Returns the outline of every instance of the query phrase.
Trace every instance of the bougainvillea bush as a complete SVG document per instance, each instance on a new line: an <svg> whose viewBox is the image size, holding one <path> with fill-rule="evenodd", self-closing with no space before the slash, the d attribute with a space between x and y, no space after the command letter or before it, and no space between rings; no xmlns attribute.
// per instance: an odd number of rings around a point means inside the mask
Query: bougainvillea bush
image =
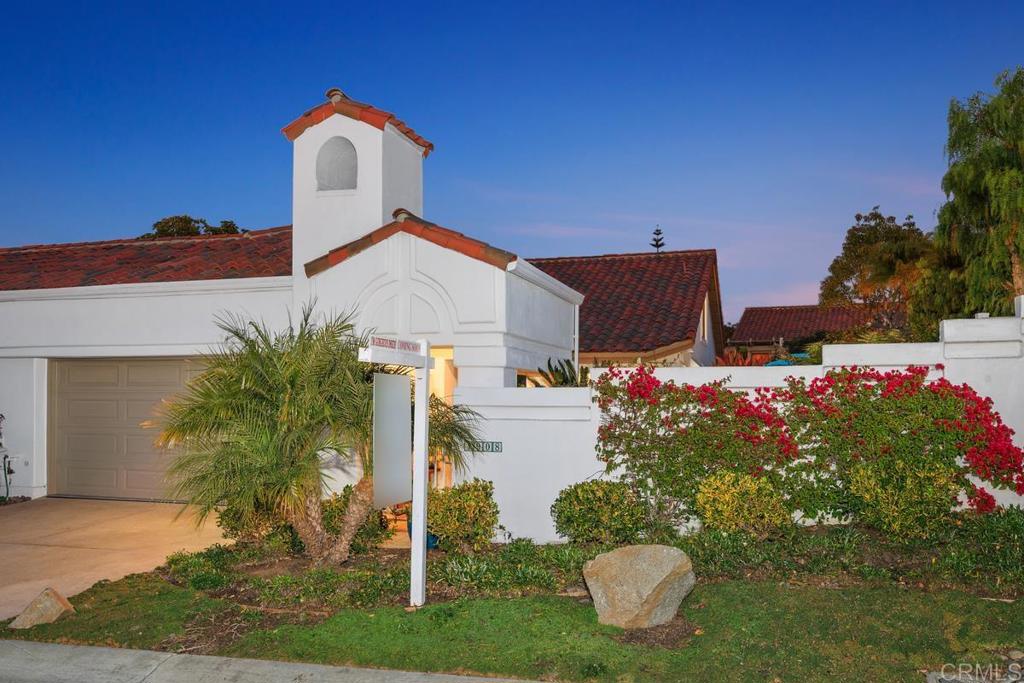
<svg viewBox="0 0 1024 683"><path fill-rule="evenodd" d="M851 517L890 534L923 537L947 524L958 503L966 503L979 513L995 510L994 496L974 482L1024 493L1024 454L1012 441L1013 432L993 409L992 401L965 384L955 385L943 377L929 382L927 367L882 372L868 368L841 368L809 381L790 377L787 390L781 392L789 424L802 456L792 467L800 476L792 490L798 506L808 517Z"/></svg>
<svg viewBox="0 0 1024 683"><path fill-rule="evenodd" d="M856 367L835 370L810 381L791 378L784 389L758 389L750 394L730 391L721 383L693 386L660 381L647 366L628 371L612 368L596 382L596 400L603 412L597 447L597 457L647 505L650 524L673 525L697 514L697 495L706 478L726 472L762 480L761 494L779 493L788 512L798 511L809 519L851 519L898 537L924 537L946 523L960 501L981 514L995 509L994 497L975 483L1024 493L1024 454L1012 443L1012 432L993 409L991 402L966 385L954 385L944 378L928 381L926 367L884 372ZM733 494L720 486L705 489L704 509L721 505L706 498L710 490Z"/></svg>
<svg viewBox="0 0 1024 683"><path fill-rule="evenodd" d="M710 475L724 471L763 478L781 492L786 468L798 453L797 445L769 393L760 393L752 397L726 389L721 383L693 386L659 381L649 367L641 366L627 373L613 367L595 383L597 403L603 412L597 447L598 458L605 463L607 471L629 485L648 507L649 521L653 528L676 526L694 515L697 495L701 482Z"/></svg>

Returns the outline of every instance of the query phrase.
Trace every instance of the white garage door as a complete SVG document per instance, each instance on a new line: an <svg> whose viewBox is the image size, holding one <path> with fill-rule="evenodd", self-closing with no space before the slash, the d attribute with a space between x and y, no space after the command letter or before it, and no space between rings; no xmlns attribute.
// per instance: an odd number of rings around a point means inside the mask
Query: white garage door
<svg viewBox="0 0 1024 683"><path fill-rule="evenodd" d="M50 363L49 432L50 436L49 491L51 495L161 500L169 498L163 474L170 456L153 445L158 430L142 427L144 421L153 419L162 400L180 393L187 382L202 370L196 361L185 359L91 359L87 360L55 360Z"/></svg>

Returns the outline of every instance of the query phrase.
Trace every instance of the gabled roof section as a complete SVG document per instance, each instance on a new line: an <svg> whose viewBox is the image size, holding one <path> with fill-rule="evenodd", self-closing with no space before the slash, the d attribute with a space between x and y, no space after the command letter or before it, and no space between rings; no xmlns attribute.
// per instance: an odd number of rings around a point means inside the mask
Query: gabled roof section
<svg viewBox="0 0 1024 683"><path fill-rule="evenodd" d="M291 275L291 225L237 234L116 240L0 248L0 291L44 289L103 285L283 276Z"/></svg>
<svg viewBox="0 0 1024 683"><path fill-rule="evenodd" d="M378 228L358 239L338 247L304 265L307 277L312 277L390 237L400 232L404 232L484 262L504 270L512 262L518 258L515 254L502 250L453 230L428 222L403 209L399 209L394 212L394 221Z"/></svg>
<svg viewBox="0 0 1024 683"><path fill-rule="evenodd" d="M425 158L434 148L433 144L418 134L410 127L391 113L351 99L338 88L332 88L325 93L328 101L306 112L301 116L284 127L281 131L289 141L294 141L307 129L322 122L335 114L338 114L367 123L383 131L388 124L393 126L408 139L423 149L422 153Z"/></svg>
<svg viewBox="0 0 1024 683"><path fill-rule="evenodd" d="M722 351L722 324L716 253L713 249L572 257L528 259L531 263L585 296L580 312L580 353L619 354L630 353L651 356L677 348L682 349L695 340L706 296L710 298L711 316L717 350Z"/></svg>
<svg viewBox="0 0 1024 683"><path fill-rule="evenodd" d="M730 340L731 345L772 343L781 338L786 342L793 342L823 334L846 331L867 325L872 319L870 311L863 307L843 307L812 304L805 305L758 307L749 307L745 309Z"/></svg>

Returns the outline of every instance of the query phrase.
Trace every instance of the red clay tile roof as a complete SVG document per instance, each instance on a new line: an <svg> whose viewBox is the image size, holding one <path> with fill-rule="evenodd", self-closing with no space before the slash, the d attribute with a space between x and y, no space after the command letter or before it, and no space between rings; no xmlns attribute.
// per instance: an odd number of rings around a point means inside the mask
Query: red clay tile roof
<svg viewBox="0 0 1024 683"><path fill-rule="evenodd" d="M384 240L399 232L405 232L502 269L518 258L515 254L502 250L453 230L426 221L403 209L397 209L394 213L394 221L378 228L358 239L333 249L327 253L305 264L306 276L311 277Z"/></svg>
<svg viewBox="0 0 1024 683"><path fill-rule="evenodd" d="M528 259L531 263L585 296L580 313L580 353L648 353L695 339L705 297L710 294L713 328L717 349L721 353L722 340L720 299L718 287L717 259L715 250L695 250L575 257Z"/></svg>
<svg viewBox="0 0 1024 683"><path fill-rule="evenodd" d="M217 235L118 240L0 248L0 290L21 290L151 282L164 282L291 275L291 226L284 226L234 235Z"/></svg>
<svg viewBox="0 0 1024 683"><path fill-rule="evenodd" d="M797 305L793 306L749 307L745 309L730 340L730 344L771 343L781 337L785 343L810 338L822 333L840 332L863 326L872 320L870 314L866 309L849 307L831 307L816 305Z"/></svg>
<svg viewBox="0 0 1024 683"><path fill-rule="evenodd" d="M281 129L289 141L294 141L307 129L336 114L340 114L358 121L362 121L384 131L388 122L411 141L423 148L423 156L427 157L434 148L433 144L418 134L410 127L391 113L376 108L371 105L352 100L336 89L332 89L327 92L329 101L315 107Z"/></svg>

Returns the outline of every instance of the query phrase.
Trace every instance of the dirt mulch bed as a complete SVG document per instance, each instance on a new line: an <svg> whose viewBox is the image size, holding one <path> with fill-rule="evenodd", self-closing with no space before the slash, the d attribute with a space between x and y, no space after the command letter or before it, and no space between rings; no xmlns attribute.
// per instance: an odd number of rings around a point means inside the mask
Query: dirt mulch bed
<svg viewBox="0 0 1024 683"><path fill-rule="evenodd" d="M253 576L263 578L271 578L282 575L298 575L315 568L315 564L307 558L289 555L285 555L237 565L234 570ZM343 565L333 565L327 568L343 573L362 570L368 567L389 569L400 564L409 563L409 550L380 548L361 555L354 556ZM432 551L428 559L437 559Z"/></svg>
<svg viewBox="0 0 1024 683"><path fill-rule="evenodd" d="M18 503L27 502L31 500L31 498L26 496L13 496L11 497L0 497L0 506L12 505Z"/></svg>
<svg viewBox="0 0 1024 683"><path fill-rule="evenodd" d="M163 641L156 649L162 651L202 655L215 653L228 647L252 631L272 629L282 624L298 624L307 625L319 623L325 619L326 615L317 614L307 610L295 610L231 606L226 609L198 616L186 625L182 633L171 636Z"/></svg>
<svg viewBox="0 0 1024 683"><path fill-rule="evenodd" d="M692 636L697 632L697 628L681 615L677 615L673 620L665 624L649 628L627 630L615 637L616 641L626 644L641 645L666 649L679 649L687 646Z"/></svg>

